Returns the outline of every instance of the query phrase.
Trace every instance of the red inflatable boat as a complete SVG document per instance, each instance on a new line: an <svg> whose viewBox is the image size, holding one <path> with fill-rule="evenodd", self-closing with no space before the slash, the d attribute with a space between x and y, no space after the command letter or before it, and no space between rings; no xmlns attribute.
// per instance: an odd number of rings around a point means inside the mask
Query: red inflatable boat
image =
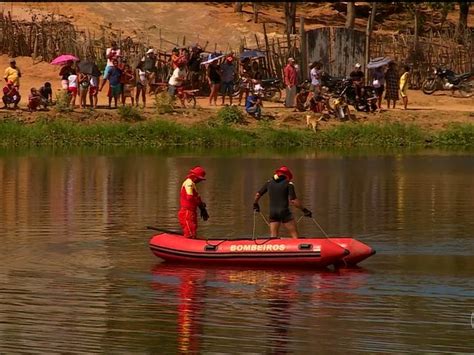
<svg viewBox="0 0 474 355"><path fill-rule="evenodd" d="M351 238L301 238L297 239L283 238L233 239L229 240L223 239L189 239L179 235L167 233L162 233L152 237L149 244L152 251L156 256L172 262L209 264L244 265L273 266L324 267L330 265L342 265L353 266L375 253L373 249L363 243Z"/></svg>

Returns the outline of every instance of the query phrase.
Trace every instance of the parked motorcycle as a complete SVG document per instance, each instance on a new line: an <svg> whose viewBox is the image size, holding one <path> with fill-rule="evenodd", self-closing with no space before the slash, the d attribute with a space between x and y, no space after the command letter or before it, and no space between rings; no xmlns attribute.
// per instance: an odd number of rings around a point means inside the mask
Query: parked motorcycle
<svg viewBox="0 0 474 355"><path fill-rule="evenodd" d="M449 69L445 68L436 68L430 76L424 81L422 86L422 90L425 94L429 95L433 94L436 90L450 90L454 93L455 90L458 90L460 94L464 97L471 97L474 91L474 85L473 78L474 74L469 72L467 73L457 75L456 73Z"/></svg>
<svg viewBox="0 0 474 355"><path fill-rule="evenodd" d="M377 97L375 93L375 89L371 86L366 86L362 87L362 93L360 97L357 97L355 88L351 79L344 79L340 86L336 88L335 96L338 98L344 97L346 103L353 106L357 111L374 112L377 108Z"/></svg>
<svg viewBox="0 0 474 355"><path fill-rule="evenodd" d="M321 75L320 79L321 85L322 87L326 87L329 93L334 93L339 88L340 88L343 82L344 78L340 77L334 77L330 75L326 72L322 72Z"/></svg>
<svg viewBox="0 0 474 355"><path fill-rule="evenodd" d="M260 84L262 89L263 100L270 101L280 101L281 99L283 86L281 80L277 78L269 78L267 79L263 79ZM233 93L233 97L238 97L240 93L241 87L240 83L240 79L234 82Z"/></svg>

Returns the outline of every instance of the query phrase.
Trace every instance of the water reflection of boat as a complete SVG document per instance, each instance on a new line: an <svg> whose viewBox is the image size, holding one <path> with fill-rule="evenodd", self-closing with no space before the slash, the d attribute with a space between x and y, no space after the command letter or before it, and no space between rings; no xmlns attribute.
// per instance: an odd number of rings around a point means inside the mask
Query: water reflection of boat
<svg viewBox="0 0 474 355"><path fill-rule="evenodd" d="M266 353L294 353L290 329L305 317L300 311L308 309L300 305L311 303L313 307L317 307L319 316L323 319L333 316L334 308L318 306L326 302L344 303L357 301L356 294L348 299L347 290L362 287L367 273L362 269L314 272L306 269L293 269L289 270L264 268L252 268L229 266L212 266L194 267L165 263L153 266L151 287L156 291L156 300L160 305L159 309L170 315L170 305L176 314L177 339L178 353L195 353L206 352L202 347L211 346L218 354L220 349L214 348L216 344L203 344L201 340L225 337L238 341L239 337L244 337L258 327L260 340L264 345ZM228 324L223 328L215 328L215 324ZM239 336L234 331L239 328ZM228 349L222 349L225 354Z"/></svg>
<svg viewBox="0 0 474 355"><path fill-rule="evenodd" d="M163 233L152 237L149 244L152 251L155 255L167 261L186 263L239 265L255 265L264 266L273 265L307 267L313 268L318 267L324 267L334 264L341 264L353 266L375 253L373 249L358 240L351 238L315 238L293 239L271 238L247 239L214 239L210 240L198 239L188 239L176 234Z"/></svg>

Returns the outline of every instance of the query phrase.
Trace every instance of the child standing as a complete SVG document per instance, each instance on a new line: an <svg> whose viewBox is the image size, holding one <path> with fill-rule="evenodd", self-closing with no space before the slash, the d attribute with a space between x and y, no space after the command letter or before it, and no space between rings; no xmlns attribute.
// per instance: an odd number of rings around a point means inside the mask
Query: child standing
<svg viewBox="0 0 474 355"><path fill-rule="evenodd" d="M75 70L72 70L69 76L68 77L68 87L69 101L69 105L73 104L72 105L72 108L74 108L78 91L78 77Z"/></svg>
<svg viewBox="0 0 474 355"><path fill-rule="evenodd" d="M97 108L98 100L99 79L99 75L94 75L90 74L92 75L88 75L89 79L89 85L90 83L89 90L89 98L90 104L92 108Z"/></svg>
<svg viewBox="0 0 474 355"><path fill-rule="evenodd" d="M409 76L410 68L407 64L404 68L404 72L400 78L399 89L400 87L400 95L402 99L405 111L407 109L408 99L407 93L408 89Z"/></svg>
<svg viewBox="0 0 474 355"><path fill-rule="evenodd" d="M80 72L79 75L78 79L79 83L79 93L80 97L79 108L86 108L87 104L87 96L89 89L90 83L88 75Z"/></svg>

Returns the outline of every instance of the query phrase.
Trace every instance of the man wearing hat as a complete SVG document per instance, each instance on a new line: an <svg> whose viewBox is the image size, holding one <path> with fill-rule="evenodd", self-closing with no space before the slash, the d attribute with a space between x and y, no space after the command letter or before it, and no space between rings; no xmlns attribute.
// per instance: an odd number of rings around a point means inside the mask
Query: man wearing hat
<svg viewBox="0 0 474 355"><path fill-rule="evenodd" d="M232 105L234 80L235 71L235 67L233 63L234 59L232 55L228 55L225 60L221 67L221 79L222 101L223 106L225 102L226 93L229 97L230 105Z"/></svg>
<svg viewBox="0 0 474 355"><path fill-rule="evenodd" d="M353 83L356 93L357 98L359 98L362 94L362 88L364 84L364 73L361 69L361 64L357 62L354 66L354 70L351 72L349 76Z"/></svg>
<svg viewBox="0 0 474 355"><path fill-rule="evenodd" d="M296 88L297 82L297 78L298 74L295 65L295 59L290 57L287 64L284 69L284 81L286 89L285 107L294 107L295 105Z"/></svg>
<svg viewBox="0 0 474 355"><path fill-rule="evenodd" d="M259 199L268 191L270 202L270 229L271 237L274 238L278 237L279 229L282 223L286 227L292 238L298 238L299 236L295 221L289 207L290 204L301 210L304 214L304 216L311 218L312 216L312 212L302 206L296 195L294 186L291 181L293 176L288 167L282 166L276 170L273 177L265 183L261 189L256 193L253 206L254 212L260 212L260 207L258 203Z"/></svg>
<svg viewBox="0 0 474 355"><path fill-rule="evenodd" d="M19 89L21 73L20 69L16 66L16 62L15 59L10 59L9 63L10 65L5 70L4 78L6 83L7 82L12 81L14 86L18 87Z"/></svg>
<svg viewBox="0 0 474 355"><path fill-rule="evenodd" d="M178 219L183 231L183 236L186 238L196 238L197 232L197 208L199 208L201 217L204 221L207 221L209 217L208 213L206 209L206 205L202 200L196 188L196 184L204 180L205 179L206 172L201 166L196 166L190 170L186 178L181 187L180 194L180 209L178 213Z"/></svg>

